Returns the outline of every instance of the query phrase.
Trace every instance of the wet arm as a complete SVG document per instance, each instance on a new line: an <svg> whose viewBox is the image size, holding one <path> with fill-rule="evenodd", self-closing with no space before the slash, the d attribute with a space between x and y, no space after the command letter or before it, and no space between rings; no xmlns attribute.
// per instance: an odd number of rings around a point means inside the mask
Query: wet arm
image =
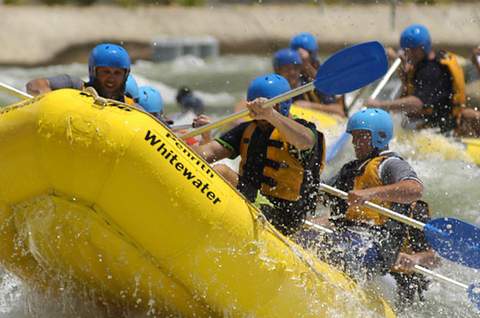
<svg viewBox="0 0 480 318"><path fill-rule="evenodd" d="M419 181L408 179L407 180L403 180L393 184L370 188L361 190L351 191L349 194L349 202L353 205L358 205L364 203L364 200L375 200L407 204L419 200L422 196L423 186Z"/></svg>
<svg viewBox="0 0 480 318"><path fill-rule="evenodd" d="M292 145L299 150L307 150L313 148L315 144L315 137L313 132L308 128L299 123L292 119L284 116L278 112L274 111L272 115L268 120L273 126L277 128L280 132L286 139L288 143Z"/></svg>
<svg viewBox="0 0 480 318"><path fill-rule="evenodd" d="M394 100L390 101L377 101L371 102L371 100L367 103L371 105L371 106L381 108L388 111L399 112L404 112L408 114L412 114L419 113L422 109L424 105L421 99L415 96L411 95Z"/></svg>
<svg viewBox="0 0 480 318"><path fill-rule="evenodd" d="M215 140L208 143L202 145L198 145L192 146L192 149L209 163L215 162L222 159L227 158L231 156L232 152Z"/></svg>
<svg viewBox="0 0 480 318"><path fill-rule="evenodd" d="M35 96L55 90L65 88L71 88L81 90L83 89L84 85L83 81L81 79L67 75L66 73L62 75L52 76L53 77L34 79L27 83L26 87L29 94Z"/></svg>
<svg viewBox="0 0 480 318"><path fill-rule="evenodd" d="M26 84L26 87L27 93L33 96L36 96L45 93L52 91L51 90L50 84L47 78L40 78L38 79L34 79L30 81Z"/></svg>

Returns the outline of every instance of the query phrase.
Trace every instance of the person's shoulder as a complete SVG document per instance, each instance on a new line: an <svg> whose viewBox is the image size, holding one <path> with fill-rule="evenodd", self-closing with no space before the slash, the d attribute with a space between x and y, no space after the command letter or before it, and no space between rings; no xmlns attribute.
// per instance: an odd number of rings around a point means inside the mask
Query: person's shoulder
<svg viewBox="0 0 480 318"><path fill-rule="evenodd" d="M435 52L435 56L432 58L426 59L423 61L422 68L427 71L432 72L441 72L447 70L446 66L445 65L441 63L441 58L442 59L444 55L443 51L438 51L440 52Z"/></svg>
<svg viewBox="0 0 480 318"><path fill-rule="evenodd" d="M243 133L247 127L251 124L252 124L252 121L246 121L248 122L243 122L235 126L226 132L224 135L231 134L239 133Z"/></svg>
<svg viewBox="0 0 480 318"><path fill-rule="evenodd" d="M235 128L243 130L245 129L253 123L253 121L245 121L247 122L243 122L234 127Z"/></svg>
<svg viewBox="0 0 480 318"><path fill-rule="evenodd" d="M408 162L407 162L403 159L399 153L392 151L384 151L386 152L380 153L380 157L382 157L383 158L381 162L379 167L382 166L393 164L394 165L398 163L404 164L405 162L408 166Z"/></svg>

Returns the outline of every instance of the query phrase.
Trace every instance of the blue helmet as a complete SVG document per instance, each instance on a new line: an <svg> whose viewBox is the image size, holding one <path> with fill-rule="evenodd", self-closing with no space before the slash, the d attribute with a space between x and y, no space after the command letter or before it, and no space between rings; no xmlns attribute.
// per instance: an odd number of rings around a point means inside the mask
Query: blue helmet
<svg viewBox="0 0 480 318"><path fill-rule="evenodd" d="M310 33L308 32L303 32L296 35L291 39L290 44L290 48L294 50L298 50L300 48L304 49L310 53L312 55L316 55L318 50L318 46L316 38Z"/></svg>
<svg viewBox="0 0 480 318"><path fill-rule="evenodd" d="M418 24L414 24L407 27L401 34L400 41L400 45L403 49L408 48L416 48L421 47L426 54L431 51L431 38L428 29L424 25Z"/></svg>
<svg viewBox="0 0 480 318"><path fill-rule="evenodd" d="M149 113L160 113L163 111L164 103L160 92L156 89L150 86L140 86L139 89L139 94L140 94L138 103Z"/></svg>
<svg viewBox="0 0 480 318"><path fill-rule="evenodd" d="M250 84L247 93L247 100L250 101L262 97L270 99L291 90L291 88L287 80L283 77L277 74L272 73L256 77ZM288 116L290 108L292 103L291 99L280 103L279 111L283 116Z"/></svg>
<svg viewBox="0 0 480 318"><path fill-rule="evenodd" d="M126 81L125 88L125 95L126 95L131 98L136 102L138 102L139 98L139 88L137 83L135 79L132 74L129 74Z"/></svg>
<svg viewBox="0 0 480 318"><path fill-rule="evenodd" d="M92 49L89 59L89 79L92 84L96 75L95 72L96 67L113 67L125 69L127 76L130 71L131 61L129 55L126 50L122 47L118 45L109 43L104 43L98 45Z"/></svg>
<svg viewBox="0 0 480 318"><path fill-rule="evenodd" d="M372 147L382 150L387 148L390 141L393 137L393 122L389 113L381 109L371 108L356 112L348 121L347 126L347 133L351 133L356 130L366 130L371 132Z"/></svg>
<svg viewBox="0 0 480 318"><path fill-rule="evenodd" d="M301 57L297 51L289 48L285 48L285 49L278 50L274 55L273 60L273 67L276 68L281 67L285 65L301 65L302 63Z"/></svg>

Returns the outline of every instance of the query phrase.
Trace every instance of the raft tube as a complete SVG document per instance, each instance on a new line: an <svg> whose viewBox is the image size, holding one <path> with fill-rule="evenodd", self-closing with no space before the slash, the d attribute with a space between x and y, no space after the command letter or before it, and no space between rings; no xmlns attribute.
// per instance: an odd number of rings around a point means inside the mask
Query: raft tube
<svg viewBox="0 0 480 318"><path fill-rule="evenodd" d="M88 289L103 302L145 311L152 316L199 317L394 317L392 310L382 299L359 288L342 273L319 261L273 229L257 210L219 176L181 140L154 118L141 111L79 91L66 89L56 91L4 108L0 111L0 163L0 260L5 267L28 283L41 288L56 289L67 281L81 290Z"/></svg>

